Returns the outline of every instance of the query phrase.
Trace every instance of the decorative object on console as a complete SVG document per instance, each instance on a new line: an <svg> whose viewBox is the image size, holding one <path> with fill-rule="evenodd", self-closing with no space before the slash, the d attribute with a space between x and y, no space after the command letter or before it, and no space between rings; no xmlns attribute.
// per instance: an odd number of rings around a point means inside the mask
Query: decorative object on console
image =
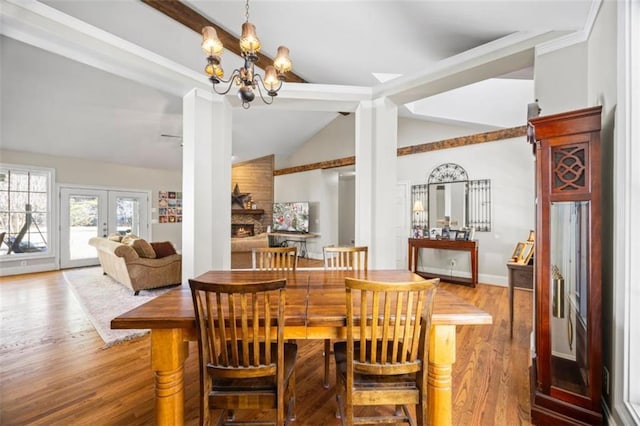
<svg viewBox="0 0 640 426"><path fill-rule="evenodd" d="M510 261L514 263L527 265L533 257L534 247L534 243L527 241L525 242L518 242L512 254Z"/></svg>
<svg viewBox="0 0 640 426"><path fill-rule="evenodd" d="M452 163L446 163L438 166L429 174L427 184L412 185L412 202L414 206L418 201L424 206L428 206L424 212L414 218L412 226L414 228L420 225L421 220L430 228L436 227L445 229L463 229L473 227L475 231L491 231L491 187L490 180L469 180L466 170L458 164Z"/></svg>
<svg viewBox="0 0 640 426"><path fill-rule="evenodd" d="M241 209L250 209L246 207L247 200L251 200L251 193L241 193L238 184L235 184L231 197L232 209L234 205L240 206Z"/></svg>
<svg viewBox="0 0 640 426"><path fill-rule="evenodd" d="M245 2L245 21L242 26L242 34L239 41L241 56L244 60L244 65L240 68L234 69L228 80L223 79L224 72L221 66L221 56L223 49L223 45L213 27L207 26L202 29L203 40L201 45L203 50L207 55L207 64L205 71L211 82L216 93L223 95L229 92L233 86L239 86L238 95L242 103L243 108L248 109L255 98L255 88L264 103L271 104L280 89L285 78L285 73L291 70L291 61L289 57L289 49L284 46L279 46L273 65L266 66L264 77L255 72L254 65L259 59L257 54L261 48L261 43L257 36L255 26L249 22L249 0ZM219 92L216 87L221 82L229 85L223 91ZM262 88L266 91L269 98L263 97Z"/></svg>

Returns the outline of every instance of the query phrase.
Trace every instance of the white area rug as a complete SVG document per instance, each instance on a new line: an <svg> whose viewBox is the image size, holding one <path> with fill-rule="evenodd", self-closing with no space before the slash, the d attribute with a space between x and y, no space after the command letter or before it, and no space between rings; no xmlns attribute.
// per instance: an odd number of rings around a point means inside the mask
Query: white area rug
<svg viewBox="0 0 640 426"><path fill-rule="evenodd" d="M72 292L80 304L98 333L105 342L105 348L121 342L145 335L150 330L112 330L109 325L112 319L141 305L176 287L140 291L139 295L134 296L133 291L109 277L103 274L101 267L91 267L63 271L63 275Z"/></svg>

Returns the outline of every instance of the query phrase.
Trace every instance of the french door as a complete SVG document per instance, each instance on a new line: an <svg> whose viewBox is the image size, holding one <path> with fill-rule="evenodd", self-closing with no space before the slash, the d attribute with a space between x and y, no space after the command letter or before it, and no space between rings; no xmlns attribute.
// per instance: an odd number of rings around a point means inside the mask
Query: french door
<svg viewBox="0 0 640 426"><path fill-rule="evenodd" d="M107 236L113 233L127 234L131 233L149 240L149 193L72 187L60 187L60 268L68 268L95 265L99 264L95 248L87 244L90 238L98 236Z"/></svg>

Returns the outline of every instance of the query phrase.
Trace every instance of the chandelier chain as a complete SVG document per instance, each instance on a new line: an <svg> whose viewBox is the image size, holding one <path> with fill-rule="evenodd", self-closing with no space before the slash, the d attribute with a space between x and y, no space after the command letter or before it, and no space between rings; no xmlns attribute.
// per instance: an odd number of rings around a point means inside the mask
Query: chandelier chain
<svg viewBox="0 0 640 426"><path fill-rule="evenodd" d="M249 0L246 0L245 7L245 14L246 22L249 22Z"/></svg>

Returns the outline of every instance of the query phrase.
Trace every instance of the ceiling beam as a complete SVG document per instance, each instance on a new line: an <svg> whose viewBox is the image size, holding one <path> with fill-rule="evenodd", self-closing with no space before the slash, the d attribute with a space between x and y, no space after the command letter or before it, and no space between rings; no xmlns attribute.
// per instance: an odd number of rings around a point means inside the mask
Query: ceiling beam
<svg viewBox="0 0 640 426"><path fill-rule="evenodd" d="M144 3L200 34L203 27L208 26L214 27L220 40L227 49L237 55L241 56L239 41L236 37L186 5L177 0L140 0ZM257 54L258 58L256 65L264 70L267 65L273 64L273 59L259 51ZM307 83L304 79L292 72L286 72L286 81L290 82Z"/></svg>

